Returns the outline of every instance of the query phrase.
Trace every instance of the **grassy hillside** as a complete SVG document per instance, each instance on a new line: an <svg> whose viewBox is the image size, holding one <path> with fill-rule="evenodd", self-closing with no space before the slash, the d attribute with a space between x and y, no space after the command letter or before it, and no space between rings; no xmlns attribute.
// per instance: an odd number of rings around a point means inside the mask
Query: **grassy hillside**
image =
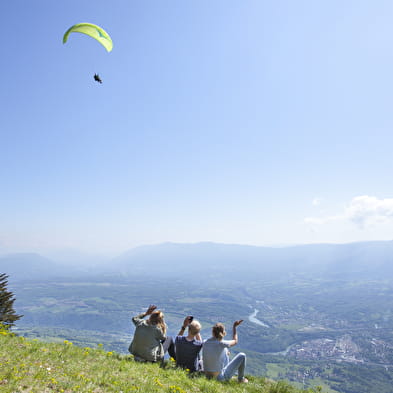
<svg viewBox="0 0 393 393"><path fill-rule="evenodd" d="M67 340L63 344L47 343L36 340L28 340L23 337L16 336L0 328L0 390L4 393L44 393L55 392L64 393L83 392L88 393L125 392L146 392L189 393L199 392L218 393L244 392L257 393L300 393L301 391L284 382L278 382L268 381L262 378L250 377L250 384L238 384L236 380L224 383L208 380L203 376L191 377L187 371L176 369L171 361L167 361L164 368L156 364L149 364L137 363L132 360L132 356L125 356L105 351L101 348L94 349L77 347ZM306 392L318 392L318 389Z"/></svg>

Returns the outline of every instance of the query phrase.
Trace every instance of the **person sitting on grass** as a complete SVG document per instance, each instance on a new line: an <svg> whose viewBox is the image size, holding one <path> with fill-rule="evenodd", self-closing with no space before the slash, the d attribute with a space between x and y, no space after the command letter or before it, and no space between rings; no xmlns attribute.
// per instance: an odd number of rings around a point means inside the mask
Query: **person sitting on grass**
<svg viewBox="0 0 393 393"><path fill-rule="evenodd" d="M212 329L212 337L207 340L203 343L203 366L205 374L208 378L216 378L217 380L224 381L230 380L233 375L238 374L238 381L241 383L246 383L249 381L244 377L246 362L246 355L243 353L239 353L229 362L229 356L228 349L238 343L237 328L244 320L239 320L234 322L233 327L233 335L232 340L222 340L226 334L224 325L221 323L216 323Z"/></svg>
<svg viewBox="0 0 393 393"><path fill-rule="evenodd" d="M175 340L175 355L176 365L182 368L187 369L191 372L199 371L202 368L199 360L199 354L202 348L202 338L200 334L201 324L191 316L187 316L184 320L183 324ZM188 335L183 337L183 334L188 326Z"/></svg>
<svg viewBox="0 0 393 393"><path fill-rule="evenodd" d="M134 359L137 361L144 361L155 362L162 361L165 353L168 349L168 346L172 343L172 339L167 339L166 334L166 325L164 321L164 315L162 311L156 310L156 305L150 305L146 312L132 318L133 323L136 327L133 339L129 347L129 352L134 355ZM150 319L146 320L142 319L147 316L148 314Z"/></svg>

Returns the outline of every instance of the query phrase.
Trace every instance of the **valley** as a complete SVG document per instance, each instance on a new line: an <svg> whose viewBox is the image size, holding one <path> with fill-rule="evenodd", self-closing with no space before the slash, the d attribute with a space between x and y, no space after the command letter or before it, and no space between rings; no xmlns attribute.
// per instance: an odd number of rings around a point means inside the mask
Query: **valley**
<svg viewBox="0 0 393 393"><path fill-rule="evenodd" d="M60 281L47 282L33 281L14 284L18 311L25 315L18 324L19 333L26 336L51 341L69 340L77 345L94 347L102 345L108 350L126 354L133 330L131 317L143 311L148 304L155 303L164 311L170 335L175 335L185 315L192 314L201 321L203 327L202 334L205 339L209 336L211 326L218 321L225 323L228 329L235 318L243 318L244 322L239 330L240 343L235 351L245 351L249 357L248 370L251 374L288 379L306 386L315 386L320 378L334 385L333 380L349 370L352 380L356 374L363 375L365 369L376 368L388 380L393 377L393 333L391 317L393 288L391 283L384 282L385 303L381 305L378 301L381 283L348 283L344 286L353 290L342 291L343 282L335 283L330 281L307 284L304 280L293 279L291 283L254 281L248 283L247 290L228 281L220 284L201 283L197 286L183 280L174 280L170 286L160 285L157 279L148 280L142 277L138 279ZM345 393L353 390L337 390Z"/></svg>
<svg viewBox="0 0 393 393"><path fill-rule="evenodd" d="M94 347L102 346L107 350L126 354L133 334L132 316L139 314L150 304L156 304L164 312L169 335L176 335L185 316L191 314L202 323L202 337L209 338L214 323L223 322L229 331L234 319L245 320L239 329L239 343L232 352L245 351L248 357L247 373L278 379L287 379L301 387L323 386L326 392L355 393L390 393L393 380L393 277L388 272L382 277L374 265L367 266L366 262L352 274L353 262L348 250L353 250L354 257L360 253L355 246L343 248L348 265L343 263L332 269L338 257L336 251L331 261L324 260L318 271L306 251L296 250L298 254L304 252L304 263L296 262L291 268L289 250L261 250L216 246L210 245L190 248L181 245L180 251L173 245L135 251L126 265L124 258L101 269L63 274L61 270L47 271L29 276L26 268L18 279L17 265L12 264L15 279L10 278L10 286L16 297L15 307L18 313L25 315L17 324L17 332L22 335L47 341L70 341L77 345ZM249 253L248 269L241 269L244 249ZM264 258L282 260L281 265L269 265ZM199 265L193 262L200 257ZM390 253L385 261L390 263ZM297 254L296 261L303 258Z"/></svg>

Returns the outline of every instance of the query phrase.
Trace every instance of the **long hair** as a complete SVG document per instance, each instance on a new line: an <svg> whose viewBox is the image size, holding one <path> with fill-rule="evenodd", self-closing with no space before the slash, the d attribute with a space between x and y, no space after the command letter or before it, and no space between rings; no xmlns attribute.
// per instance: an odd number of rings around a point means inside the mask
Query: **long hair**
<svg viewBox="0 0 393 393"><path fill-rule="evenodd" d="M225 328L223 324L221 323L217 323L213 326L212 331L213 336L217 339L220 340L224 337L226 332L225 333Z"/></svg>
<svg viewBox="0 0 393 393"><path fill-rule="evenodd" d="M149 324L153 325L157 325L162 331L165 336L166 334L166 325L164 321L164 314L159 310L155 310L150 316L148 322L149 320Z"/></svg>

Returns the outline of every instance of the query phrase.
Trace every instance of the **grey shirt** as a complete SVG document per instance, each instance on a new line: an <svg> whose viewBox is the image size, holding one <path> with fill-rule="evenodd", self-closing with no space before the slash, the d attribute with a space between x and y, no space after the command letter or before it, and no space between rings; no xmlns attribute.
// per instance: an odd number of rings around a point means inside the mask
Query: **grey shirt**
<svg viewBox="0 0 393 393"><path fill-rule="evenodd" d="M226 340L219 340L214 337L212 337L203 342L203 354L202 358L204 371L211 372L219 372L229 363L228 349L230 346L230 341Z"/></svg>
<svg viewBox="0 0 393 393"><path fill-rule="evenodd" d="M133 323L135 324L136 328L132 342L129 348L129 350L133 355L149 361L155 362L163 358L164 354L163 346L160 341L165 340L165 336L160 328L156 325L152 325L147 322L149 321L143 320L144 313L139 316L132 318Z"/></svg>

